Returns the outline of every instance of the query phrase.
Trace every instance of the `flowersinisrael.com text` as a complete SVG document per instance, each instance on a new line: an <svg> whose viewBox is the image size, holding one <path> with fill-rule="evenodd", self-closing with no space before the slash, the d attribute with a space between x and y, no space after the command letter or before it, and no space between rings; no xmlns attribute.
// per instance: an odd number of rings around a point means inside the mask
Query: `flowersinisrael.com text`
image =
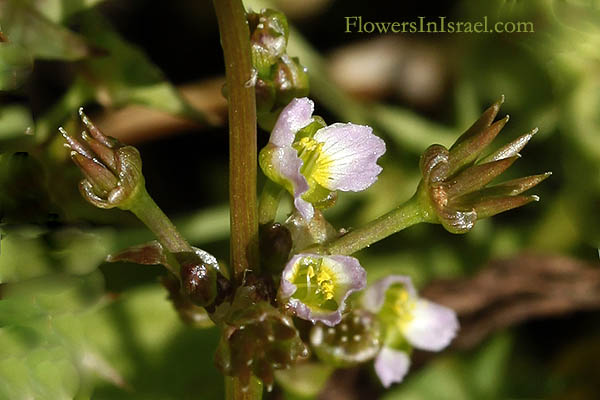
<svg viewBox="0 0 600 400"><path fill-rule="evenodd" d="M417 20L407 21L363 21L362 16L347 16L345 19L345 33L369 33L383 34L392 33L396 34L401 33L534 33L534 24L530 21L507 21L489 22L487 15L476 21L452 21L443 16L435 18L427 17L417 17Z"/></svg>

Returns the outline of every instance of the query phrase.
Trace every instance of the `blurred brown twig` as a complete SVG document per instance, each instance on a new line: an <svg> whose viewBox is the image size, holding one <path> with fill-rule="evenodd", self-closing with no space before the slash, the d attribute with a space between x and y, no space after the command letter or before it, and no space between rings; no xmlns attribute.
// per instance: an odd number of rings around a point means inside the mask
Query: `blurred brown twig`
<svg viewBox="0 0 600 400"><path fill-rule="evenodd" d="M492 261L475 276L466 279L433 282L424 289L423 296L452 308L457 312L461 323L461 329L454 343L455 348L465 349L474 347L492 333L528 320L546 317L558 316L579 311L600 309L600 268L589 263L562 256L556 256L525 254L506 259Z"/></svg>

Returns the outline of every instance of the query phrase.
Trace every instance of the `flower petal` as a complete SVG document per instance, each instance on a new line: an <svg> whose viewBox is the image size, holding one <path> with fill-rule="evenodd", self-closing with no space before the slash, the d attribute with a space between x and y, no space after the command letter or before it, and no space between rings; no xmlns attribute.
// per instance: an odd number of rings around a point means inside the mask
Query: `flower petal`
<svg viewBox="0 0 600 400"><path fill-rule="evenodd" d="M365 309L374 313L378 313L383 305L385 300L387 290L391 286L397 283L402 283L411 297L415 299L417 298L417 294L411 279L410 277L401 275L391 275L377 281L371 285L365 292L362 299L362 304Z"/></svg>
<svg viewBox="0 0 600 400"><path fill-rule="evenodd" d="M432 351L439 351L448 346L458 331L459 325L455 312L447 307L438 304L424 299L419 299L416 304L413 314L414 318L406 326L403 333L408 342L417 348Z"/></svg>
<svg viewBox="0 0 600 400"><path fill-rule="evenodd" d="M330 256L326 256L314 254L303 253L293 256L287 264L283 271L279 292L279 295L282 299L287 301L291 309L293 309L297 317L314 322L320 321L329 326L333 326L341 321L346 299L353 292L364 289L366 285L366 272L357 259L352 257L338 255ZM304 303L301 298L293 297L297 290L297 286L293 282L300 267L300 262L307 257L315 259L321 259L323 266L332 274L334 279L333 298L339 307L333 311L321 308L317 306Z"/></svg>
<svg viewBox="0 0 600 400"><path fill-rule="evenodd" d="M389 388L392 384L401 382L408 371L410 366L410 360L409 356L406 352L397 350L387 347L383 347L376 359L374 364L375 370L384 387Z"/></svg>
<svg viewBox="0 0 600 400"><path fill-rule="evenodd" d="M376 163L377 159L385 153L386 149L385 142L372 133L371 127L349 123L336 123L319 130L314 134L314 139L319 142L324 143L314 179L329 190L358 191L366 189L377 180L377 176L383 169Z"/></svg>
<svg viewBox="0 0 600 400"><path fill-rule="evenodd" d="M288 181L292 188L295 206L305 220L311 220L314 215L314 209L312 205L301 197L309 188L306 178L299 172L303 162L298 156L296 150L291 147L274 147L271 156L271 166L284 180Z"/></svg>
<svg viewBox="0 0 600 400"><path fill-rule="evenodd" d="M294 98L281 112L270 136L270 142L276 146L282 147L291 146L294 140L296 133L302 128L306 126L311 122L314 109L314 103L309 99L305 97L303 98Z"/></svg>

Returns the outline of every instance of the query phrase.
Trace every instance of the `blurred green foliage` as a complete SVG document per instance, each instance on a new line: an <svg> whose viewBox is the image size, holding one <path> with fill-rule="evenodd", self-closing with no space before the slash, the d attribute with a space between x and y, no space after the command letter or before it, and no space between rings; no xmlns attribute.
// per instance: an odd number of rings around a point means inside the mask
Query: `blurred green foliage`
<svg viewBox="0 0 600 400"><path fill-rule="evenodd" d="M0 234L0 399L221 399L222 381L214 367L212 355L218 340L216 329L192 330L181 323L157 280L161 269L123 264L106 265L102 261L108 253L152 238L136 221L122 212L94 210L80 199L76 186L79 176L55 138L56 128L62 124L74 126L74 114L81 104L103 111L136 104L202 123L207 119L181 96L173 83L188 80L190 63L194 80L205 80L223 71L216 24L208 2L154 5L93 0L0 0L0 29L9 41L0 43ZM534 21L535 34L405 35L401 40L430 42L442 55L449 78L442 98L427 109L409 106L393 96L375 101L362 101L347 95L330 80L325 50L376 37L344 35L343 16L370 12L375 20L406 20L424 10L414 3L391 11L389 2L369 3L338 0L307 18L290 19L289 53L308 67L312 93L328 123L338 120L369 124L385 139L389 149L382 161L384 171L375 185L363 194L342 194L327 216L338 227L360 226L410 197L419 181L418 156L431 143L449 144L501 93L507 97L501 113L512 117L498 140L498 147L538 125L540 130L511 171L516 177L553 170L554 176L536 189L542 202L481 222L466 236L451 236L437 226L415 226L365 250L359 255L371 281L389 273L408 273L420 288L433 279L463 277L476 273L486 261L526 251L558 253L597 262L600 233L600 11L598 3L572 0L459 0L432 12L455 20ZM496 335L473 351L444 354L409 375L406 382L382 396L386 399L478 399L515 398L593 399L597 392L600 326L595 314L543 321ZM217 168L193 168L213 152L224 161L227 156L224 129L204 129L188 143L181 136L140 145L146 168L149 190L156 188L158 204L165 203L182 233L193 243L227 260L228 215L225 174ZM285 6L276 0L250 0L245 3L254 9ZM292 398L294 389L283 377L284 396ZM535 339L546 334L556 334L556 344ZM370 385L379 391L377 380L368 373ZM284 203L280 216L291 207Z"/></svg>

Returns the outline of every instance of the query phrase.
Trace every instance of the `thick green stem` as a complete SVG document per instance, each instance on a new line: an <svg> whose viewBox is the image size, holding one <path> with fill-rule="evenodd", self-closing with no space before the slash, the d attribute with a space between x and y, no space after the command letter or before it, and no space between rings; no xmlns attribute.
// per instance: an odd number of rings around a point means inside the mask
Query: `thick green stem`
<svg viewBox="0 0 600 400"><path fill-rule="evenodd" d="M241 0L212 0L216 12L224 55L229 108L229 147L230 151L229 166L229 185L232 277L240 284L246 270L251 269L255 271L259 269L257 200L256 191L257 167L257 142L255 94L253 78L254 74L251 61L250 35L244 7ZM245 389L237 377L226 377L226 399L256 400L262 398L262 386L254 383Z"/></svg>
<svg viewBox="0 0 600 400"><path fill-rule="evenodd" d="M374 243L415 224L423 222L434 222L431 211L424 207L418 191L410 200L362 227L352 230L346 234L326 244L325 249L329 254L349 255L367 247Z"/></svg>
<svg viewBox="0 0 600 400"><path fill-rule="evenodd" d="M263 225L271 222L275 219L283 189L275 183L269 180L266 180L263 190L260 197L258 214L259 216L259 224Z"/></svg>
<svg viewBox="0 0 600 400"><path fill-rule="evenodd" d="M245 271L252 268L255 272L259 267L258 260L258 228L256 187L257 165L257 145L255 91L252 80L253 72L251 59L250 36L244 7L241 0L213 0L218 21L225 62L227 87L229 106L229 145L230 151L229 170L231 245L231 263L234 275L239 283Z"/></svg>

